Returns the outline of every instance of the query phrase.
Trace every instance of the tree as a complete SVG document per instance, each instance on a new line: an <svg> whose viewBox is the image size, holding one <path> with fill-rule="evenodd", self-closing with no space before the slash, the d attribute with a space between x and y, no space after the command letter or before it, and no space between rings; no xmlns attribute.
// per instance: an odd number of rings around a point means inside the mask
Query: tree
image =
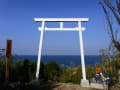
<svg viewBox="0 0 120 90"><path fill-rule="evenodd" d="M108 13L110 10L113 15L115 19L114 23L117 23L118 26L120 26L120 0L115 0L113 1L115 2L116 1L116 7L112 4L110 0L101 0L100 2L100 6L101 5L103 10L105 14L105 15L109 28L108 30L111 41L114 46L119 53L120 51L120 42L117 37L117 35L118 29L112 28L115 26L111 23L113 23L111 19L110 20L110 15Z"/></svg>
<svg viewBox="0 0 120 90"><path fill-rule="evenodd" d="M44 63L42 61L40 64L40 74L39 75L40 83L44 83L42 82L45 81L45 74L44 76L45 72L44 74L45 68Z"/></svg>
<svg viewBox="0 0 120 90"><path fill-rule="evenodd" d="M15 81L20 81L22 83L29 82L30 80L30 63L28 59L23 60L25 61L20 61L15 64L15 74L16 76L14 78L16 77L17 80Z"/></svg>
<svg viewBox="0 0 120 90"><path fill-rule="evenodd" d="M35 77L36 73L36 64L37 66L36 62L31 62L30 65L30 78L31 82Z"/></svg>
<svg viewBox="0 0 120 90"><path fill-rule="evenodd" d="M30 63L28 59L25 59L23 63L23 81L25 82L29 82L30 80Z"/></svg>
<svg viewBox="0 0 120 90"><path fill-rule="evenodd" d="M120 28L115 29L117 28L114 26L120 27L120 0L116 0L112 1L116 4L114 4L109 0L101 0L100 3L101 6L104 12L106 18L107 24L108 22L108 27L109 27L108 31L112 44L113 48L115 48L116 53L114 52L113 51L114 55L112 59L111 60L110 53L110 49L111 47L108 48L108 54L104 53L105 51L106 50L102 50L102 55L104 60L104 64L103 66L106 72L107 71L113 79L113 81L117 82L118 80L118 74L120 70L119 65L120 67L120 62L119 64L120 58L119 59L120 53L120 41L118 39L117 34L118 36L118 31ZM115 19L111 19L111 15L112 17ZM113 20L115 21L112 21Z"/></svg>

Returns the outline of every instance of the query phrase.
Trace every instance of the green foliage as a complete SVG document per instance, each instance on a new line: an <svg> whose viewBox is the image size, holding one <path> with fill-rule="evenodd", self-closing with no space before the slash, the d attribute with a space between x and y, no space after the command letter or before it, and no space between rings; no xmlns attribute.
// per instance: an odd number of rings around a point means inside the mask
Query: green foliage
<svg viewBox="0 0 120 90"><path fill-rule="evenodd" d="M81 79L82 79L82 74L81 67L74 67L68 68L64 69L66 68L61 68L58 64L52 61L49 62L45 64L41 63L40 67L40 71L39 78L41 82L42 83L50 81L53 82L58 81L66 83L75 83L79 84ZM31 81L35 78L36 70L36 63L34 62L28 62L30 61L26 59L24 60L20 60L16 63L15 64L11 64L10 71L9 81L12 83L17 82L26 83ZM0 79L3 79L5 75L5 73L3 69L5 68L4 64L1 60L0 63L0 67L3 67L1 68L0 69ZM89 66L87 66L86 69L87 74L87 78L89 78L90 80L91 74L92 73L94 72L93 67Z"/></svg>
<svg viewBox="0 0 120 90"><path fill-rule="evenodd" d="M120 64L120 54L116 54L118 55L114 56L112 63L112 67L113 71L111 76L113 80L114 83L116 83L120 82L119 80L119 76Z"/></svg>
<svg viewBox="0 0 120 90"><path fill-rule="evenodd" d="M0 83L2 83L5 79L5 71L4 73L5 69L5 66L3 60L0 59Z"/></svg>
<svg viewBox="0 0 120 90"><path fill-rule="evenodd" d="M45 76L45 80L48 80L59 81L58 77L59 77L61 73L61 69L57 63L56 65L56 63L52 61L45 64L45 70L44 74Z"/></svg>
<svg viewBox="0 0 120 90"><path fill-rule="evenodd" d="M25 82L29 82L30 80L30 64L29 60L25 59L24 61L20 61L16 63L16 64L11 66L10 75L10 81L15 82L16 81L20 81L21 83Z"/></svg>
<svg viewBox="0 0 120 90"><path fill-rule="evenodd" d="M40 67L40 71L39 78L42 84L45 80L45 72L44 74L45 70L45 67L43 63L41 61ZM35 70L36 70L36 69L35 68Z"/></svg>
<svg viewBox="0 0 120 90"><path fill-rule="evenodd" d="M29 72L30 76L30 80L33 80L35 78L36 72L36 66L37 66L36 62L31 62L29 68L30 68Z"/></svg>
<svg viewBox="0 0 120 90"><path fill-rule="evenodd" d="M120 69L120 54L117 54L114 58L116 69Z"/></svg>
<svg viewBox="0 0 120 90"><path fill-rule="evenodd" d="M9 81L12 82L19 82L23 83L32 81L35 77L36 67L36 63L34 62L29 62L29 60L27 59L23 60L25 61L21 60L20 60L16 63L15 64L11 64L10 71Z"/></svg>
<svg viewBox="0 0 120 90"><path fill-rule="evenodd" d="M89 81L91 80L92 75L96 74L95 73L95 67L87 65L86 68L86 76Z"/></svg>
<svg viewBox="0 0 120 90"><path fill-rule="evenodd" d="M108 74L112 80L113 84L115 84L119 82L119 81L118 77L119 79L118 75L119 77L118 72L120 69L120 54L117 54L111 58L110 53L109 55L110 51L109 49L105 54L105 52L103 49L102 51L103 65L102 66L103 70L108 73Z"/></svg>
<svg viewBox="0 0 120 90"><path fill-rule="evenodd" d="M42 84L49 81L53 82L60 81L58 82L68 83L72 83L79 84L81 79L82 79L82 71L81 66L79 67L74 67L76 66L69 68L62 68L56 63L52 61L50 61L45 64L41 63L40 67L40 71L39 78L41 82L41 84ZM9 82L13 83L16 82L27 83L33 80L34 78L35 80L36 68L36 62L28 62L30 61L26 59L24 60L19 60L17 63L13 64L10 65L10 71ZM93 74L94 76L95 72L95 68L97 67L99 67L103 68L104 71L108 73L111 78L112 78L113 82L114 83L118 82L118 71L120 68L120 55L118 55L120 54L116 55L113 59L108 61L109 58L105 56L104 57L104 61L102 65L101 64L97 64L94 66L92 66L86 65L86 75L88 80L90 81ZM5 64L2 59L1 61L0 59L0 81L1 83L5 81Z"/></svg>
<svg viewBox="0 0 120 90"><path fill-rule="evenodd" d="M79 84L80 82L81 77L82 78L81 68L79 67L73 67L75 68L70 68L64 69L63 68L62 73L60 77L60 82L69 83L75 83Z"/></svg>

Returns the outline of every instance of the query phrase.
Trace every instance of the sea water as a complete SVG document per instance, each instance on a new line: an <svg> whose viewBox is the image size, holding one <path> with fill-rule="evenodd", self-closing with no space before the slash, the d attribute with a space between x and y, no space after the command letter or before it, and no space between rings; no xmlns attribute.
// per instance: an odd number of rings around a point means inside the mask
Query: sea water
<svg viewBox="0 0 120 90"><path fill-rule="evenodd" d="M78 55L43 55L41 59L42 62L45 63L50 62L48 61L53 61L60 65L65 66L63 65L68 66L73 66L71 65L76 66L81 65L81 57ZM85 57L85 61L86 65L95 65L97 63L101 64L102 62L102 57L99 55L86 55ZM18 56L13 56L14 62L17 62L19 60L23 60L27 59L31 62L37 62L37 55L16 55Z"/></svg>

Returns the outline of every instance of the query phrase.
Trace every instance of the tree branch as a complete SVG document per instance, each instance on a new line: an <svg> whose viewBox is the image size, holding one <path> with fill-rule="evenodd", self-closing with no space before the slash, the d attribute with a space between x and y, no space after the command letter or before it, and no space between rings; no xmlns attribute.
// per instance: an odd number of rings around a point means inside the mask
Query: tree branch
<svg viewBox="0 0 120 90"><path fill-rule="evenodd" d="M112 25L107 11L103 3L101 1L100 4L101 5L106 17L106 19L108 23L110 32L111 40L117 50L120 52L120 43L116 40L115 39Z"/></svg>
<svg viewBox="0 0 120 90"><path fill-rule="evenodd" d="M115 17L119 25L120 25L120 18L118 14L113 6L109 0L104 0L105 3L107 7L111 10Z"/></svg>
<svg viewBox="0 0 120 90"><path fill-rule="evenodd" d="M100 6L101 5L106 17L106 19L108 23L110 32L111 40L113 41L114 40L114 36L112 24L110 20L109 16L106 9L105 8L102 2L100 2Z"/></svg>

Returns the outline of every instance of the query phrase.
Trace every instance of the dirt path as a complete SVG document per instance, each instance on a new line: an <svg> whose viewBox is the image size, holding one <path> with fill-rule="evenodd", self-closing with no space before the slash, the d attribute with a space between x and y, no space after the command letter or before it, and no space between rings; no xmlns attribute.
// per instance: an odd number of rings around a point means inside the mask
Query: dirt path
<svg viewBox="0 0 120 90"><path fill-rule="evenodd" d="M58 83L60 84L54 84L50 86L44 86L40 88L43 90L101 90L103 89L90 88L80 87L80 85L72 84Z"/></svg>

